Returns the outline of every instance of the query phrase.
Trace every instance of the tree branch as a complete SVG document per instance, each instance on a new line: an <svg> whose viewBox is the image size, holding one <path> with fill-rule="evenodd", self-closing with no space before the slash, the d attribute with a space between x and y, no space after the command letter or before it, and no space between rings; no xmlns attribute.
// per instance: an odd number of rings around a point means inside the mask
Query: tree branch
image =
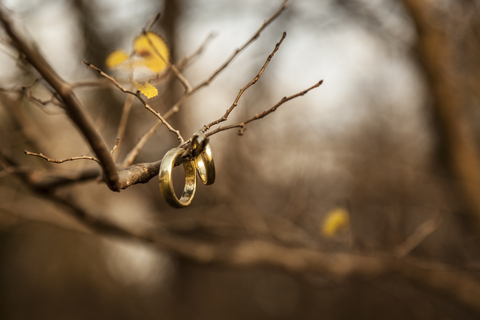
<svg viewBox="0 0 480 320"><path fill-rule="evenodd" d="M65 109L70 118L76 125L86 139L99 160L104 172L104 178L108 187L114 191L119 191L118 182L117 169L103 140L95 128L83 106L74 93L71 85L63 80L58 75L35 48L19 35L14 29L13 25L4 9L0 7L0 20L7 34L18 51L25 55L26 59L60 96L65 104Z"/></svg>
<svg viewBox="0 0 480 320"><path fill-rule="evenodd" d="M39 170L34 170L30 168L22 166L10 155L0 148L0 162L6 171L14 173L18 176L30 186L43 193L47 192L56 188L66 186L75 183L91 180L100 177L101 173L99 169L95 168L89 169L74 173L70 172L62 172Z"/></svg>
<svg viewBox="0 0 480 320"><path fill-rule="evenodd" d="M227 120L230 114L237 105L241 97L246 90L252 86L257 83L263 73L271 60L279 48L286 36L286 32L284 32L280 40L276 45L272 53L268 56L266 61L262 67L259 72L252 81L251 81L244 87L240 90L236 98L231 106L225 113L222 117L204 126L201 132L205 132L210 129L214 125L216 125L222 122Z"/></svg>
<svg viewBox="0 0 480 320"><path fill-rule="evenodd" d="M420 225L411 236L406 239L406 241L396 248L395 252L398 257L402 257L408 254L423 242L425 238L438 229L442 221L442 217L440 215L428 220Z"/></svg>
<svg viewBox="0 0 480 320"><path fill-rule="evenodd" d="M91 160L96 162L100 164L100 161L94 157L86 156L81 155L83 156L72 157L64 159L59 160L50 158L46 156L41 153L38 153L30 152L26 150L24 150L24 152L25 154L42 158L49 162L58 163L58 164L63 163L68 161L83 160Z"/></svg>
<svg viewBox="0 0 480 320"><path fill-rule="evenodd" d="M92 64L88 62L84 61L83 63L96 71L101 75L108 79L119 89L123 92L135 96L144 106L148 110L158 118L161 122L161 123L165 125L169 131L177 135L178 140L183 144L184 140L179 131L173 128L160 113L153 109L141 96L140 92L134 92L126 89L112 77L111 77L97 67Z"/></svg>
<svg viewBox="0 0 480 320"><path fill-rule="evenodd" d="M199 84L193 88L191 93L195 92L201 88L210 84L212 80L229 65L237 55L241 52L260 36L261 32L283 12L287 8L291 1L292 0L285 0L273 15L265 21L263 23L260 27L250 39L241 47L234 52L212 75L206 80Z"/></svg>
<svg viewBox="0 0 480 320"><path fill-rule="evenodd" d="M231 125L218 127L218 128L206 134L206 137L209 137L222 131L223 131L235 128L240 128L239 133L241 136L246 129L246 125L249 123L262 118L277 110L277 108L286 102L293 99L306 94L311 90L320 86L324 82L321 79L319 82L309 88L291 96L283 97L279 102L269 109L248 119L243 122Z"/></svg>
<svg viewBox="0 0 480 320"><path fill-rule="evenodd" d="M477 223L477 227L480 228L480 151L463 104L464 100L461 95L462 88L458 85L458 78L459 72L455 65L453 51L454 42L449 38L446 30L442 29L440 17L436 19L432 6L426 0L403 0L404 5L412 18L417 34L418 61L427 81L433 98L433 109L441 145L445 147L446 156L451 170L458 177L457 181L459 189L463 191L463 195Z"/></svg>
<svg viewBox="0 0 480 320"><path fill-rule="evenodd" d="M50 99L46 100L42 100L36 97L32 94L31 89L27 87L23 87L22 90L24 91L26 98L34 102L38 105L40 105L44 107L48 105L48 104L52 104L63 109L64 109L64 105L57 100L54 93L51 95ZM42 108L40 109L48 114L53 114L51 113L50 113L45 109Z"/></svg>
<svg viewBox="0 0 480 320"><path fill-rule="evenodd" d="M202 88L207 86L231 63L237 55L244 51L250 44L260 36L261 32L283 12L287 8L291 1L292 0L285 0L281 5L260 27L251 38L250 38L225 61L220 67L216 69L210 77L191 89L191 91L185 93L162 117L166 120L179 111L180 107L187 99L190 96ZM137 144L129 153L123 163L124 166L133 163L135 157L140 151L143 146L162 124L160 120L144 134Z"/></svg>

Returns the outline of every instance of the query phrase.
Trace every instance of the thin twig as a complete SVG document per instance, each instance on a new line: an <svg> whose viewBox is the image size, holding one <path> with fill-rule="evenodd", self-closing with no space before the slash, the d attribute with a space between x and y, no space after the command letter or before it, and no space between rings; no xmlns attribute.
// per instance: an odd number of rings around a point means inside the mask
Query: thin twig
<svg viewBox="0 0 480 320"><path fill-rule="evenodd" d="M134 161L136 157L139 153L143 147L148 141L149 139L163 123L159 121L142 136L135 146L127 155L124 160L122 164L122 167L127 167L131 165Z"/></svg>
<svg viewBox="0 0 480 320"><path fill-rule="evenodd" d="M96 71L102 76L109 80L119 89L123 92L126 93L136 96L136 92L135 92L128 90L121 85L116 79L110 76L104 72L100 69L89 62L85 61L83 61L83 65L84 64Z"/></svg>
<svg viewBox="0 0 480 320"><path fill-rule="evenodd" d="M257 39L263 30L283 12L287 8L291 1L292 0L285 0L273 15L264 22L251 38L241 47L234 52L220 67L216 69L210 77L196 86L190 91L184 94L164 115L164 119L167 120L174 114L178 112L180 107L186 100L190 96L202 88L209 85L231 62L239 54L256 39ZM124 163L129 165L133 162L135 157L149 139L156 131L161 126L162 122L157 122L153 127L144 134L137 144L129 153L124 162Z"/></svg>
<svg viewBox="0 0 480 320"><path fill-rule="evenodd" d="M82 160L91 160L99 163L101 162L97 159L93 157L87 156L81 155L83 156L72 157L64 159L59 160L50 158L46 156L41 153L38 153L30 152L26 150L24 150L24 152L25 154L42 158L48 161L49 162L57 163L61 163L69 161Z"/></svg>
<svg viewBox="0 0 480 320"><path fill-rule="evenodd" d="M250 39L241 47L234 52L227 61L226 61L206 80L199 84L193 88L191 93L195 92L201 88L210 84L213 79L229 65L237 55L241 52L255 40L259 37L260 33L272 22L287 8L291 0L285 0L282 4L277 10L270 18L266 20Z"/></svg>
<svg viewBox="0 0 480 320"><path fill-rule="evenodd" d="M5 109L10 116L10 120L9 121L16 125L20 130L21 133L31 145L34 149L48 151L49 149L45 138L42 133L39 129L36 122L31 118L31 114L24 113L24 108L21 107L17 99L13 99L8 95L0 93L0 102L5 108Z"/></svg>
<svg viewBox="0 0 480 320"><path fill-rule="evenodd" d="M192 91L192 87L188 81L181 73L174 64L170 64L170 66L172 70L176 76L185 88L185 94L187 94L191 92Z"/></svg>
<svg viewBox="0 0 480 320"><path fill-rule="evenodd" d="M207 44L215 37L215 33L210 33L201 44L198 49L188 56L181 59L175 66L178 70L182 71L190 65L194 59L198 57L204 50ZM157 76L157 78L153 79L145 79L142 81L150 81L151 84L157 84L162 82L167 83L171 81L173 77L176 77L172 69L171 71ZM118 80L120 82L124 82L126 81Z"/></svg>
<svg viewBox="0 0 480 320"><path fill-rule="evenodd" d="M190 64L194 59L201 55L210 41L216 37L216 33L211 32L213 33L208 34L208 35L200 45L198 49L188 56L181 59L178 63L178 67L180 70L184 68Z"/></svg>
<svg viewBox="0 0 480 320"><path fill-rule="evenodd" d="M410 237L404 242L395 250L398 257L403 257L407 255L414 249L420 245L424 240L424 239L438 229L442 221L441 215L437 215L437 216L433 218L428 220L420 225Z"/></svg>
<svg viewBox="0 0 480 320"><path fill-rule="evenodd" d="M98 79L75 82L71 84L73 89L90 89L90 87L103 88L108 88L111 86L111 82L107 79L97 78Z"/></svg>
<svg viewBox="0 0 480 320"><path fill-rule="evenodd" d="M7 152L0 147L0 165L6 170L18 176L29 185L34 186L35 190L39 191L43 194L52 191L57 188L92 180L102 175L100 168L95 167L76 172L44 170L35 170L29 167L22 166Z"/></svg>
<svg viewBox="0 0 480 320"><path fill-rule="evenodd" d="M246 129L246 125L251 122L262 118L275 111L279 107L286 102L293 99L304 95L313 89L318 87L324 82L321 79L319 82L309 88L302 91L298 93L288 97L284 97L276 104L271 108L259 114L257 114L249 119L243 122L231 125L219 127L216 129L206 134L206 137L209 137L219 132L235 128L240 128L239 133L241 136Z"/></svg>
<svg viewBox="0 0 480 320"><path fill-rule="evenodd" d="M161 17L161 13L159 13L161 12L157 13L153 20L148 25L145 29L147 31L148 31L154 26L157 21L159 21L160 17Z"/></svg>
<svg viewBox="0 0 480 320"><path fill-rule="evenodd" d="M114 146L111 151L111 155L113 155L113 154L117 149L119 145L120 141L120 140L118 137Z"/></svg>
<svg viewBox="0 0 480 320"><path fill-rule="evenodd" d="M130 112L134 97L133 95L128 95L125 101L125 103L123 107L122 114L117 132L117 140L123 141L127 124ZM120 152L121 145L117 147L119 148L118 152L113 156L114 161L117 162ZM133 83L131 88L132 90L133 88Z"/></svg>
<svg viewBox="0 0 480 320"><path fill-rule="evenodd" d="M179 130L174 129L166 120L166 119L161 116L161 114L149 106L149 104L141 97L140 92L137 92L136 96L144 105L147 109L159 118L162 123L166 126L169 131L177 135L177 139L183 144L184 140Z"/></svg>
<svg viewBox="0 0 480 320"><path fill-rule="evenodd" d="M50 104L52 104L59 107L64 110L64 104L59 101L58 100L55 96L55 94L51 95L50 99L46 100L43 100L34 96L30 88L26 87L23 87L22 90L24 91L26 98L34 102L38 105L44 107L45 107ZM54 115L64 113L62 112L53 113L48 111L44 108L40 108L41 110L50 115Z"/></svg>
<svg viewBox="0 0 480 320"><path fill-rule="evenodd" d="M92 64L88 62L84 61L83 63L91 68L95 70L101 75L108 79L119 89L123 92L133 95L143 104L145 108L155 115L168 129L171 132L177 135L178 140L182 143L185 142L179 131L175 129L162 117L160 113L154 110L141 96L139 91L135 92L126 89L113 78L108 75L100 69Z"/></svg>
<svg viewBox="0 0 480 320"><path fill-rule="evenodd" d="M252 86L257 83L260 78L271 60L279 48L286 36L286 32L284 32L280 40L276 45L272 52L267 58L264 64L258 73L252 81L251 81L244 87L240 90L236 98L231 106L225 113L222 117L204 126L201 132L205 132L208 130L214 125L216 125L222 122L227 120L230 114L237 105L241 97L246 90Z"/></svg>
<svg viewBox="0 0 480 320"><path fill-rule="evenodd" d="M175 65L171 63L160 54L160 53L153 43L149 36L147 32L145 30L144 34L147 39L147 40L150 45L154 50L156 55L161 58L164 63L168 65L185 88L187 94L189 92L193 89L192 88L190 84L186 78L182 75Z"/></svg>
<svg viewBox="0 0 480 320"><path fill-rule="evenodd" d="M9 17L11 15L2 7L0 7L0 21L4 28L5 32L16 49L25 56L26 60L34 67L43 78L59 95L65 104L65 110L72 121L81 132L88 142L91 148L99 160L104 173L104 178L109 188L114 191L119 191L118 182L117 169L102 138L94 127L93 122L85 110L85 108L74 93L72 86L58 75L44 58L31 43L27 42L15 29L12 22Z"/></svg>

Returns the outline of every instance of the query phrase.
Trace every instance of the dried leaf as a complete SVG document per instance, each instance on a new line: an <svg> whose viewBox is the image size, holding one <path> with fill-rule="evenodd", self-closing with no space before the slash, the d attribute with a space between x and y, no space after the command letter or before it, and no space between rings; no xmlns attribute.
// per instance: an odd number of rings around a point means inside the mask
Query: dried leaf
<svg viewBox="0 0 480 320"><path fill-rule="evenodd" d="M158 73L162 71L167 67L169 59L169 50L167 45L163 39L160 36L153 32L147 32L137 37L134 41L134 50L135 54L143 58L143 60L138 61L138 64L143 65L155 72Z"/></svg>
<svg viewBox="0 0 480 320"><path fill-rule="evenodd" d="M127 60L129 56L128 55L125 51L121 50L117 50L109 54L106 60L106 64L108 68L113 68L119 65Z"/></svg>
<svg viewBox="0 0 480 320"><path fill-rule="evenodd" d="M149 99L154 97L158 95L158 90L153 86L149 83L147 83L143 85L137 82L135 82L135 85L137 89Z"/></svg>
<svg viewBox="0 0 480 320"><path fill-rule="evenodd" d="M343 208L335 208L328 213L321 227L321 232L326 238L330 238L340 233L349 229L350 225L350 219L349 214L347 210Z"/></svg>

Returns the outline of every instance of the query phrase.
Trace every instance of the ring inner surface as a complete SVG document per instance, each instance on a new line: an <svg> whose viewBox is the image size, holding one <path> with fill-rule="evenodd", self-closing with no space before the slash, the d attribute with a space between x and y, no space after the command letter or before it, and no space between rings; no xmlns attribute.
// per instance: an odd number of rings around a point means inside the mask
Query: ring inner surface
<svg viewBox="0 0 480 320"><path fill-rule="evenodd" d="M195 174L196 174L195 170L195 166L193 161L188 161L190 162L183 163L183 165L185 173L185 184L183 192L181 197L179 201L182 202L188 202L193 195L194 195L196 184Z"/></svg>
<svg viewBox="0 0 480 320"><path fill-rule="evenodd" d="M182 164L185 172L185 183L181 198L179 200L176 195L173 184L172 174L175 162L178 156L183 154L184 150L179 148L179 149L168 151L162 162L160 169L159 176L160 190L166 202L171 206L177 208L187 207L192 202L196 187L196 168L194 160Z"/></svg>
<svg viewBox="0 0 480 320"><path fill-rule="evenodd" d="M213 184L215 180L215 167L212 152L209 144L207 144L205 148L195 160L198 173L200 178L204 184L209 185Z"/></svg>
<svg viewBox="0 0 480 320"><path fill-rule="evenodd" d="M206 184L207 180L207 174L205 164L205 162L203 158L203 151L198 157L196 160L196 163L199 176L203 183Z"/></svg>

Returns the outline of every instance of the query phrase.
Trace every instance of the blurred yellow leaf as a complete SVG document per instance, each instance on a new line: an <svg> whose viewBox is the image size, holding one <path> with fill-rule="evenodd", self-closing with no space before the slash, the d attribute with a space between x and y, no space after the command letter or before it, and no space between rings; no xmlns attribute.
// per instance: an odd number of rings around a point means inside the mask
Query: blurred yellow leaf
<svg viewBox="0 0 480 320"><path fill-rule="evenodd" d="M349 214L347 210L343 208L335 208L328 213L321 226L321 232L325 237L330 238L337 234L338 234L349 229L350 225L350 219Z"/></svg>
<svg viewBox="0 0 480 320"><path fill-rule="evenodd" d="M158 90L153 86L149 83L147 83L144 85L141 84L137 82L135 82L135 85L139 91L143 94L149 99L154 97L158 95Z"/></svg>
<svg viewBox="0 0 480 320"><path fill-rule="evenodd" d="M143 58L143 60L138 61L138 64L143 65L155 72L158 73L165 69L167 67L169 59L169 50L167 45L163 39L160 36L153 32L147 32L141 35L134 40L134 50L135 54Z"/></svg>
<svg viewBox="0 0 480 320"><path fill-rule="evenodd" d="M106 60L106 64L108 68L112 68L117 66L127 60L129 56L128 55L125 51L121 50L117 50L109 54Z"/></svg>

